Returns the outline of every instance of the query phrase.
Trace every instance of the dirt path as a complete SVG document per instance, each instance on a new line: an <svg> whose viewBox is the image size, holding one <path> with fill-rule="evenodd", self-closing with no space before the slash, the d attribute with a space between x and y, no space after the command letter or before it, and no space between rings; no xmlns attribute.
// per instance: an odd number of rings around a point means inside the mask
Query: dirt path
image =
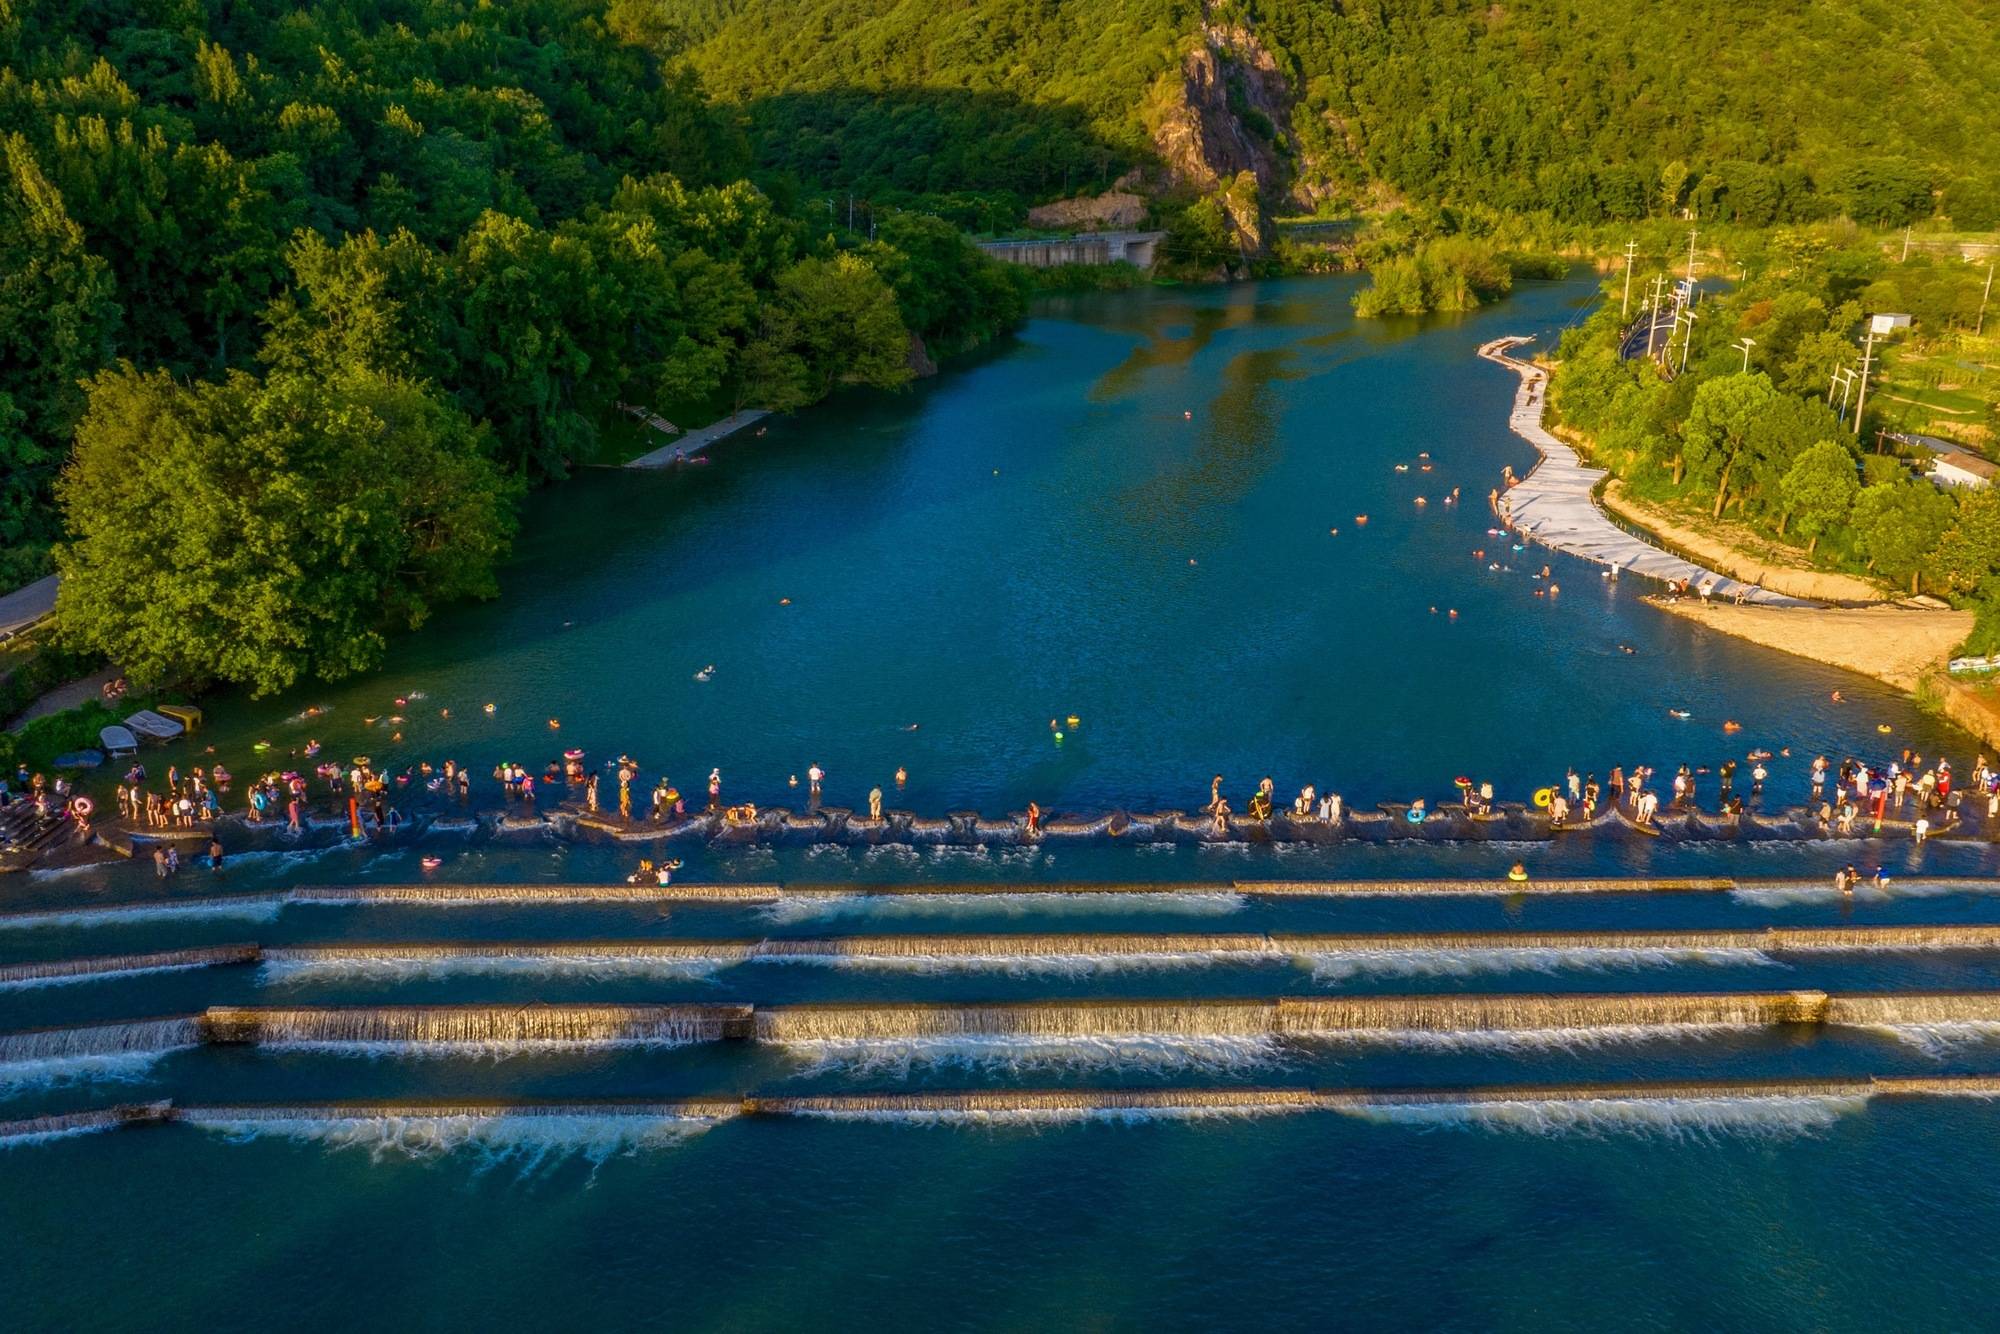
<svg viewBox="0 0 2000 1334"><path fill-rule="evenodd" d="M1875 582L1860 577L1818 570L1769 558L1731 543L1715 533L1699 531L1662 508L1631 497L1618 480L1607 482L1600 497L1605 510L1639 527L1717 571L1776 592L1803 599L1845 602L1887 602L1891 595Z"/></svg>

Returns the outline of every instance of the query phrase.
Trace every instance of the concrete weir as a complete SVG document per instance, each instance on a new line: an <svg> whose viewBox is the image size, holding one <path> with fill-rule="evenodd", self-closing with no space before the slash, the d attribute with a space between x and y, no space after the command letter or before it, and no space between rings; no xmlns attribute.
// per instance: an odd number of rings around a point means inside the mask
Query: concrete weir
<svg viewBox="0 0 2000 1334"><path fill-rule="evenodd" d="M463 1005L396 1007L211 1007L197 1022L202 1040L208 1044L348 1047L391 1046L593 1045L670 1044L748 1037L751 1006L691 1004L641 1005Z"/></svg>
<svg viewBox="0 0 2000 1334"><path fill-rule="evenodd" d="M904 1041L943 1038L1046 1040L1116 1037L1313 1039L1368 1035L1570 1033L1616 1030L1797 1025L1879 1027L2000 1022L2000 991L1842 993L1804 989L1721 993L1655 993L1348 995L1233 999L1125 999L971 1003L670 1004L658 1005L460 1005L389 1007L215 1007L192 1017L0 1034L0 1064L164 1049L191 1044L424 1049L652 1045L731 1040L787 1043Z"/></svg>
<svg viewBox="0 0 2000 1334"><path fill-rule="evenodd" d="M290 906L456 906L633 905L751 907L889 898L952 901L1012 898L1098 896L1110 898L1169 900L1230 897L1307 898L1585 895L1635 893L1713 893L1831 889L1829 880L1788 878L1742 879L1721 877L1509 879L1497 876L1486 879L1353 880L1099 883L1091 882L984 882L772 884L677 884L663 887L620 884L507 885L397 884L300 887L280 893L214 898L160 899L0 914L0 930L109 924L155 917L271 917ZM2000 891L2000 878L1939 876L1910 879L1938 890Z"/></svg>
<svg viewBox="0 0 2000 1334"><path fill-rule="evenodd" d="M0 1147L113 1129L176 1123L244 1131L263 1125L447 1122L499 1123L720 1122L741 1116L903 1121L1129 1119L1334 1112L1374 1118L1406 1109L1462 1109L1469 1112L1547 1109L1644 1109L1657 1114L1629 1118L1637 1126L1671 1119L1681 1109L1697 1124L1718 1122L1714 1109L1740 1107L1754 1119L1760 1110L1819 1104L1837 1109L1876 1101L2000 1097L2000 1075L1824 1078L1377 1088L1178 1088L936 1091L555 1102L421 1101L182 1106L164 1100L0 1123Z"/></svg>
<svg viewBox="0 0 2000 1334"><path fill-rule="evenodd" d="M1570 959L1583 966L1610 955L1674 957L1678 953L1745 956L1922 951L2000 951L2000 924L1915 924L1911 925L1572 932L1520 931L1401 933L1218 932L914 933L811 937L343 942L276 946L241 944L132 955L55 959L0 967L0 987L117 977L166 969L262 964L282 974L356 966L437 965L448 971L647 971L648 967L698 966L701 971L759 963L964 965L1168 963L1217 965L1462 956L1505 966L1513 955L1546 967Z"/></svg>

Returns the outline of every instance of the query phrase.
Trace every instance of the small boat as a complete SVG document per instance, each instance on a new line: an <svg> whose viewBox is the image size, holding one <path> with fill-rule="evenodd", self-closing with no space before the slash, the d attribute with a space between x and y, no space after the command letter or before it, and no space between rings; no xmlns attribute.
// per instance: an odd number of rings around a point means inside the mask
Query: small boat
<svg viewBox="0 0 2000 1334"><path fill-rule="evenodd" d="M121 725L113 724L100 729L100 740L107 753L113 757L121 757L135 754L138 747L138 740L131 730Z"/></svg>
<svg viewBox="0 0 2000 1334"><path fill-rule="evenodd" d="M124 726L143 740L165 742L179 737L186 730L183 724L151 710L142 710L124 719Z"/></svg>

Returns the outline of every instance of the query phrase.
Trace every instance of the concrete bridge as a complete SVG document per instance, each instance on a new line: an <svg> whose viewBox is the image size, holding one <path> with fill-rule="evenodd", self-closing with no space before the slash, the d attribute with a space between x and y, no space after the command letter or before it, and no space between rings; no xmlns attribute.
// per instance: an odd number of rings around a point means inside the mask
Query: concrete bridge
<svg viewBox="0 0 2000 1334"><path fill-rule="evenodd" d="M998 240L975 242L985 253L1004 262L1039 268L1047 268L1066 264L1097 265L1128 262L1143 270L1153 267L1159 242L1164 238L1165 232L1114 231L1077 234L1072 236L1016 240Z"/></svg>

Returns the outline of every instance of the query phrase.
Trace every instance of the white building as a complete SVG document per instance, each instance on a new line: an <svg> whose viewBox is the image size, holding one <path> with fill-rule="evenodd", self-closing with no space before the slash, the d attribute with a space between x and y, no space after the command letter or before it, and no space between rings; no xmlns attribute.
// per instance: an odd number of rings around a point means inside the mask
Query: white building
<svg viewBox="0 0 2000 1334"><path fill-rule="evenodd" d="M1871 316L1871 331L1877 335L1888 335L1898 330L1911 328L1912 318L1909 314L1891 313L1880 313Z"/></svg>
<svg viewBox="0 0 2000 1334"><path fill-rule="evenodd" d="M1934 458L1927 474L1937 484L1973 488L1984 488L1992 485L2000 470L1994 463L1980 456L1968 453L1941 453Z"/></svg>

